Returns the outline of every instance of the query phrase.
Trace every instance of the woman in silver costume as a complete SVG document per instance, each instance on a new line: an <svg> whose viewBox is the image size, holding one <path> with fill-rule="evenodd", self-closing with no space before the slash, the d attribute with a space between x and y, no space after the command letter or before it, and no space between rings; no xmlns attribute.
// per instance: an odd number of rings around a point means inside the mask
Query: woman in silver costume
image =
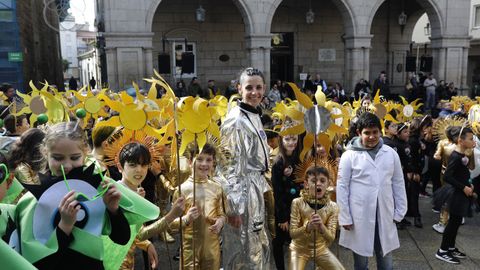
<svg viewBox="0 0 480 270"><path fill-rule="evenodd" d="M238 90L242 98L238 105L229 111L221 127L222 142L231 154L228 164L223 171L225 178L222 185L227 196L227 213L229 224L224 231L223 264L225 269L267 269L269 265L269 243L265 227L265 214L264 193L271 189L264 177L264 173L268 170L269 164L267 138L260 119L261 112L258 107L265 93L266 88L263 74L255 68L247 68L240 75Z"/></svg>

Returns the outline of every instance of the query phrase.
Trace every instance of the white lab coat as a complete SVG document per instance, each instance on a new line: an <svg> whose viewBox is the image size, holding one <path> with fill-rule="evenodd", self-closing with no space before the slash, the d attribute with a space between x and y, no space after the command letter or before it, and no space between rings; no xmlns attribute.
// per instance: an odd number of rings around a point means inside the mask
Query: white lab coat
<svg viewBox="0 0 480 270"><path fill-rule="evenodd" d="M341 228L339 244L363 256L373 256L374 250L374 240L376 219L378 215L379 237L384 255L400 247L395 221L402 221L407 210L407 201L403 174L398 154L390 147L383 145L379 150L374 161L366 151L360 151L348 150L342 155L339 167L337 187L337 203L340 209L339 225L346 225L353 224L353 229L349 231Z"/></svg>
<svg viewBox="0 0 480 270"><path fill-rule="evenodd" d="M470 170L470 178L473 179L480 175L480 139L475 134L474 139L475 143L476 141L476 147L473 149L474 153L473 155L475 168L473 169L475 170Z"/></svg>

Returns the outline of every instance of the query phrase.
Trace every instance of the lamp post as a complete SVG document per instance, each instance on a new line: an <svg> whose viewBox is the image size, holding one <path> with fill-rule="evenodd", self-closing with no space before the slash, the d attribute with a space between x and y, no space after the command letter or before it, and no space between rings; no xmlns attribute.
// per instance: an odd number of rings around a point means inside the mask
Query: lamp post
<svg viewBox="0 0 480 270"><path fill-rule="evenodd" d="M309 10L307 11L305 19L306 19L306 23L309 24L313 24L315 19L315 14L312 9L311 2L311 0L309 2Z"/></svg>
<svg viewBox="0 0 480 270"><path fill-rule="evenodd" d="M424 32L425 36L430 36L431 34L431 30L430 23L427 23L425 27L424 28Z"/></svg>
<svg viewBox="0 0 480 270"><path fill-rule="evenodd" d="M199 6L196 10L196 15L195 17L197 22L201 22L200 23L205 21L205 16L206 12L200 4Z"/></svg>
<svg viewBox="0 0 480 270"><path fill-rule="evenodd" d="M400 25L401 29L401 34L403 35L404 28L406 24L407 20L407 16L404 11L402 11L398 18L398 24Z"/></svg>

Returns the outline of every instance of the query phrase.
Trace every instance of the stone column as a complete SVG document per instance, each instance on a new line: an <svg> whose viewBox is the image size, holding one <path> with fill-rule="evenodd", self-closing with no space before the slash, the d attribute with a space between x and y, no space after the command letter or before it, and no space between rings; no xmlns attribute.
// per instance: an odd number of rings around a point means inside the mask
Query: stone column
<svg viewBox="0 0 480 270"><path fill-rule="evenodd" d="M118 72L117 65L116 48L110 47L106 47L105 50L106 54L107 70L107 81L109 88L117 92L119 87L118 82Z"/></svg>
<svg viewBox="0 0 480 270"><path fill-rule="evenodd" d="M144 48L144 52L145 60L144 58L145 64L145 71L144 76L145 78L149 78L152 77L153 73L153 53L152 55L153 48Z"/></svg>
<svg viewBox="0 0 480 270"><path fill-rule="evenodd" d="M257 68L263 72L265 76L265 80L267 85L267 89L269 89L270 79L270 61L271 39L271 33L265 34L257 34L251 35L246 37L246 45L248 52L248 62L250 66Z"/></svg>
<svg viewBox="0 0 480 270"><path fill-rule="evenodd" d="M466 75L468 71L468 53L470 45L470 36L441 36L443 37L431 38L432 50L434 51L433 68L437 80L444 80L447 82L453 82L460 90L462 94L468 94L468 88Z"/></svg>
<svg viewBox="0 0 480 270"><path fill-rule="evenodd" d="M365 35L363 36L349 36L345 37L345 48L346 52L345 63L345 85L347 90L353 93L356 83L361 79L369 80L369 63L370 57L369 55L371 47L371 40L374 35Z"/></svg>

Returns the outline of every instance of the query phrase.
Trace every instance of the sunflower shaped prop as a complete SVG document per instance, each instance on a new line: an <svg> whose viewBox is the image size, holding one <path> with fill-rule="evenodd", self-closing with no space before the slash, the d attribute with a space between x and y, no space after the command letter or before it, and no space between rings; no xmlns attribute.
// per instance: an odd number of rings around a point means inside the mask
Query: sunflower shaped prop
<svg viewBox="0 0 480 270"><path fill-rule="evenodd" d="M470 124L468 120L464 118L456 116L450 118L440 119L434 122L433 128L432 131L433 137L438 141L444 140L447 139L446 130L448 127L455 126L469 126L469 123Z"/></svg>
<svg viewBox="0 0 480 270"><path fill-rule="evenodd" d="M165 151L165 147L158 144L158 140L156 138L149 136L143 131L134 131L126 129L123 129L116 132L108 139L107 144L104 148L105 156L104 163L108 166L117 166L120 162L120 153L124 146L130 143L137 142L141 144L146 147L149 151L152 161L160 161Z"/></svg>
<svg viewBox="0 0 480 270"><path fill-rule="evenodd" d="M401 105L393 102L392 101L382 100L380 96L380 91L378 90L373 100L373 102L369 107L370 110L381 120L385 120L390 121L395 123L399 122L391 114L392 110L396 109L397 110L401 109ZM382 122L382 129L384 121L380 121Z"/></svg>
<svg viewBox="0 0 480 270"><path fill-rule="evenodd" d="M79 109L83 109L86 113L86 117L84 117L84 126L88 121L88 120L92 118L96 120L100 117L106 117L108 116L107 112L103 109L105 105L104 101L99 98L104 95L107 89L102 89L98 95L93 94L90 88L87 89L85 96L80 93L83 92L85 88L83 88L78 91L69 90L67 93L73 94L79 101L79 103L71 107L70 110L75 112Z"/></svg>
<svg viewBox="0 0 480 270"><path fill-rule="evenodd" d="M478 102L475 100L470 99L468 96L453 96L451 100L453 106L453 110L455 111L459 111L461 110L464 112L468 112L472 106L476 104Z"/></svg>
<svg viewBox="0 0 480 270"><path fill-rule="evenodd" d="M313 101L305 94L301 92L299 88L293 83L288 83L293 90L298 101L301 106L287 112L287 115L293 120L299 124L279 132L281 136L290 135L298 135L307 132L302 143L304 147L299 157L303 160L306 154L316 142L315 138L329 151L331 145L331 141L336 134L346 134L348 130L332 122L332 120L343 117L348 117L340 115L334 114L325 106L333 107L333 105L328 105L326 101L326 97L320 86L315 94L317 105L314 105Z"/></svg>
<svg viewBox="0 0 480 270"><path fill-rule="evenodd" d="M207 140L206 131L218 138L220 137L220 130L215 120L216 116L216 109L208 104L208 101L202 98L184 97L178 103L178 130L183 130L180 149L180 155L183 154L188 144L196 140L200 153Z"/></svg>
<svg viewBox="0 0 480 270"><path fill-rule="evenodd" d="M12 115L17 116L24 114L31 114L29 119L31 126L36 122L39 115L45 114L47 112L47 108L45 104L45 98L39 93L45 91L48 89L48 85L44 85L42 89L40 90L36 88L32 81L28 82L32 90L30 95L21 93L22 92L17 91L17 95L21 97L25 106L19 111Z"/></svg>
<svg viewBox="0 0 480 270"><path fill-rule="evenodd" d="M468 113L468 119L470 122L472 126L472 128L474 132L477 136L480 136L480 105L478 104L474 104L476 105L471 106Z"/></svg>
<svg viewBox="0 0 480 270"><path fill-rule="evenodd" d="M45 99L45 105L47 109L48 122L53 124L66 121L70 121L69 120L68 106L64 97L62 93L61 93L55 88L49 85L45 81L44 86L40 92L40 93Z"/></svg>
<svg viewBox="0 0 480 270"><path fill-rule="evenodd" d="M101 121L96 124L98 126L114 126L112 127L122 126L126 129L134 131L144 131L148 135L156 138L162 140L161 132L150 125L149 121L160 115L160 111L146 110L147 106L145 103L138 101L135 103L133 98L128 95L126 91L120 93L120 100L112 100L107 96L103 94L100 96L111 109L119 113L119 116L113 116L109 119L105 121Z"/></svg>
<svg viewBox="0 0 480 270"><path fill-rule="evenodd" d="M225 117L227 113L228 106L228 102L227 98L221 95L218 95L209 100L209 106L211 106L215 111L214 120L223 120Z"/></svg>
<svg viewBox="0 0 480 270"><path fill-rule="evenodd" d="M422 116L421 114L417 113L418 109L424 104L422 103L418 103L420 99L417 99L410 103L402 96L400 96L403 105L399 108L399 113L397 117L397 120L401 122L407 122L418 116Z"/></svg>

